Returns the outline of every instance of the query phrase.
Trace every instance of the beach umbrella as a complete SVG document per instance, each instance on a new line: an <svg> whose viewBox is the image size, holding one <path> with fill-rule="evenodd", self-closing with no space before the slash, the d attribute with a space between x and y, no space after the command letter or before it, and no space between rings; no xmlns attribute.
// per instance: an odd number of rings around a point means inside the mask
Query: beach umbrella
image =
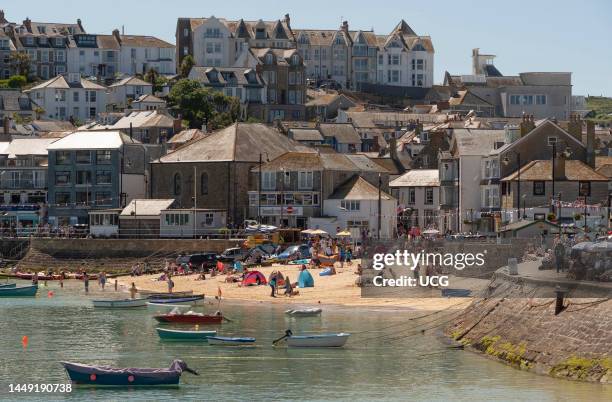
<svg viewBox="0 0 612 402"><path fill-rule="evenodd" d="M346 237L351 236L351 233L347 230L346 230L336 233L336 236L341 237Z"/></svg>
<svg viewBox="0 0 612 402"><path fill-rule="evenodd" d="M310 232L310 234L317 235L323 235L327 234L327 232L320 229L315 229Z"/></svg>
<svg viewBox="0 0 612 402"><path fill-rule="evenodd" d="M440 233L440 231L436 229L428 229L423 232L423 234L430 235L435 235Z"/></svg>
<svg viewBox="0 0 612 402"><path fill-rule="evenodd" d="M308 234L312 234L313 230L311 229L304 229L306 230L302 230L301 233Z"/></svg>

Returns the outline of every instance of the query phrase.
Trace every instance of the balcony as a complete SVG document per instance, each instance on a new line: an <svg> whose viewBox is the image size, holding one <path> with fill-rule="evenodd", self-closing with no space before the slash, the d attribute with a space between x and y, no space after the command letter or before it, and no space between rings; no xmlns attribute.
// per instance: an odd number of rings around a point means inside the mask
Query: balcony
<svg viewBox="0 0 612 402"><path fill-rule="evenodd" d="M19 179L15 180L11 179L4 179L0 181L0 189L23 189L27 190L32 189L46 189L47 187L46 179L39 179L35 180L29 179Z"/></svg>

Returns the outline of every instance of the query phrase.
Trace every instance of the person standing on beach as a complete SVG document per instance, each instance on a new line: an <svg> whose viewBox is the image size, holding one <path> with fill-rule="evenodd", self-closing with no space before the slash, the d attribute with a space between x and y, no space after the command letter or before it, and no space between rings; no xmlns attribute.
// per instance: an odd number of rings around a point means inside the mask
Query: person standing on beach
<svg viewBox="0 0 612 402"><path fill-rule="evenodd" d="M271 297L276 297L275 293L276 289L277 281L276 276L273 276L269 283L269 284L271 288Z"/></svg>
<svg viewBox="0 0 612 402"><path fill-rule="evenodd" d="M89 287L89 277L87 273L85 272L83 272L83 279L85 291L85 293L88 293Z"/></svg>
<svg viewBox="0 0 612 402"><path fill-rule="evenodd" d="M100 273L99 278L99 282L101 287L103 291L105 290L106 278L106 274L104 271Z"/></svg>
<svg viewBox="0 0 612 402"><path fill-rule="evenodd" d="M131 287L129 290L130 292L131 299L135 299L135 297L138 291L136 287L134 282L132 282Z"/></svg>
<svg viewBox="0 0 612 402"><path fill-rule="evenodd" d="M168 291L169 293L173 293L174 282L173 281L170 274L168 274L167 279Z"/></svg>

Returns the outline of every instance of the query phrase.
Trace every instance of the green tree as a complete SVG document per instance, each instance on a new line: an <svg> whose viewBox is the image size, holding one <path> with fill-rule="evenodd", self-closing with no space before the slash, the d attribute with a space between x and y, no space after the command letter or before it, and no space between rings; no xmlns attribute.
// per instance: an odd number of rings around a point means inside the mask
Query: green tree
<svg viewBox="0 0 612 402"><path fill-rule="evenodd" d="M153 86L153 93L160 92L162 91L164 85L166 85L168 81L165 77L161 75L155 70L151 68L145 75L144 78L145 81L151 83Z"/></svg>
<svg viewBox="0 0 612 402"><path fill-rule="evenodd" d="M214 91L208 88L203 88L197 81L185 79L180 79L172 88L168 96L169 106L182 116L182 118L188 122L190 128L199 128L206 123L209 129L219 129L228 126L238 119L240 112L240 105L238 99L233 97L229 97L218 91Z"/></svg>
<svg viewBox="0 0 612 402"><path fill-rule="evenodd" d="M8 87L13 88L17 88L21 89L23 87L27 84L27 79L25 76L21 75L13 75L15 76L11 76L8 80Z"/></svg>
<svg viewBox="0 0 612 402"><path fill-rule="evenodd" d="M29 77L30 73L31 60L30 56L26 53L16 52L10 56L11 63L16 70L18 74L22 76Z"/></svg>
<svg viewBox="0 0 612 402"><path fill-rule="evenodd" d="M186 55L180 65L180 74L183 78L187 78L188 75L194 65L195 65L195 61L191 55Z"/></svg>

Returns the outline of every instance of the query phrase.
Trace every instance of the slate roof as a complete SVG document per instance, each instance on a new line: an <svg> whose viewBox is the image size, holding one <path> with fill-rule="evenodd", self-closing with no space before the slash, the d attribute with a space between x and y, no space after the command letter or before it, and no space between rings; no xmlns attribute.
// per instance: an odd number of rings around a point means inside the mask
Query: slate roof
<svg viewBox="0 0 612 402"><path fill-rule="evenodd" d="M327 199L363 200L378 200L378 195L379 193L378 188L371 184L361 177L357 175L355 175L349 179L335 189L334 191ZM381 200L392 200L395 199L383 191L381 191Z"/></svg>
<svg viewBox="0 0 612 402"><path fill-rule="evenodd" d="M32 102L27 95L22 93L18 90L6 89L0 89L0 110L10 113L11 112L17 112L32 111L34 107Z"/></svg>
<svg viewBox="0 0 612 402"><path fill-rule="evenodd" d="M609 178L597 172L584 163L578 160L565 160L565 176L567 181L609 181ZM548 160L536 160L528 163L520 169L520 177L521 181L552 181L552 161ZM502 179L502 181L516 181L518 178L518 173L517 171Z"/></svg>
<svg viewBox="0 0 612 402"><path fill-rule="evenodd" d="M157 163L182 162L218 162L223 161L246 162L258 162L260 153L272 159L287 152L296 151L315 152L309 148L303 146L271 128L261 123L235 123L230 126L215 132L204 138L193 142L161 157Z"/></svg>
<svg viewBox="0 0 612 402"><path fill-rule="evenodd" d="M131 76L122 79L110 85L109 88L110 88L127 85L138 86L145 86L152 87L152 84L141 79L137 77Z"/></svg>
<svg viewBox="0 0 612 402"><path fill-rule="evenodd" d="M612 179L612 163L610 164L604 164L599 166L596 170L596 172L611 179Z"/></svg>
<svg viewBox="0 0 612 402"><path fill-rule="evenodd" d="M158 38L153 36L135 35L120 35L121 45L129 47L143 47L166 48L174 48L175 45L167 42Z"/></svg>
<svg viewBox="0 0 612 402"><path fill-rule="evenodd" d="M68 82L64 76L59 75L55 77L23 92L29 92L35 90L43 89L47 88L58 89L81 88L86 89L103 90L107 88L96 83L83 78L81 78L79 83Z"/></svg>
<svg viewBox="0 0 612 402"><path fill-rule="evenodd" d="M112 130L125 130L130 128L130 123L133 128L163 127L174 127L174 121L172 117L160 112L156 110L150 111L132 111L126 116L122 118L108 128Z"/></svg>
<svg viewBox="0 0 612 402"><path fill-rule="evenodd" d="M319 130L324 137L334 137L338 143L345 144L357 144L361 143L361 138L357 132L352 124L348 123L321 123L319 126Z"/></svg>
<svg viewBox="0 0 612 402"><path fill-rule="evenodd" d="M453 145L455 145L459 155L462 156L482 156L487 155L493 151L495 147L495 143L505 141L505 130L475 129L454 129L451 144L451 149L453 149Z"/></svg>
<svg viewBox="0 0 612 402"><path fill-rule="evenodd" d="M209 20L215 18L229 30L234 38L240 37L249 38L255 38L256 31L257 27L264 27L266 39L272 39L277 38L281 39L288 38L292 38L292 32L284 20L268 21L259 20L257 21L246 21L242 19L238 20L229 20L222 18L211 17L209 18L189 18L191 29L194 30ZM280 31L277 29L280 25Z"/></svg>
<svg viewBox="0 0 612 402"><path fill-rule="evenodd" d="M439 172L437 169L416 169L406 172L406 173L390 182L389 187L436 187L440 185Z"/></svg>
<svg viewBox="0 0 612 402"><path fill-rule="evenodd" d="M180 132L174 135L171 139L166 142L176 144L182 144L193 140L197 140L208 136L208 134L203 132L198 129L187 129Z"/></svg>
<svg viewBox="0 0 612 402"><path fill-rule="evenodd" d="M336 171L359 172L370 172L387 173L389 172L372 161L364 155L352 155L333 153L318 152L310 150L307 152L287 152L272 160L261 165L262 171L279 171L283 169L290 171L298 171L303 170L320 171L325 170ZM258 165L251 170L256 172L260 170Z"/></svg>
<svg viewBox="0 0 612 402"><path fill-rule="evenodd" d="M296 141L319 141L323 143L324 139L319 130L315 128L292 128L288 130L292 138Z"/></svg>
<svg viewBox="0 0 612 402"><path fill-rule="evenodd" d="M251 68L245 67L206 67L194 66L189 74L189 79L198 81L202 84L217 85L224 85L228 84L233 85L252 85L261 86L265 85L264 81L261 75ZM211 72L217 72L215 81L214 76ZM249 79L249 73L255 73L251 75L252 79Z"/></svg>

